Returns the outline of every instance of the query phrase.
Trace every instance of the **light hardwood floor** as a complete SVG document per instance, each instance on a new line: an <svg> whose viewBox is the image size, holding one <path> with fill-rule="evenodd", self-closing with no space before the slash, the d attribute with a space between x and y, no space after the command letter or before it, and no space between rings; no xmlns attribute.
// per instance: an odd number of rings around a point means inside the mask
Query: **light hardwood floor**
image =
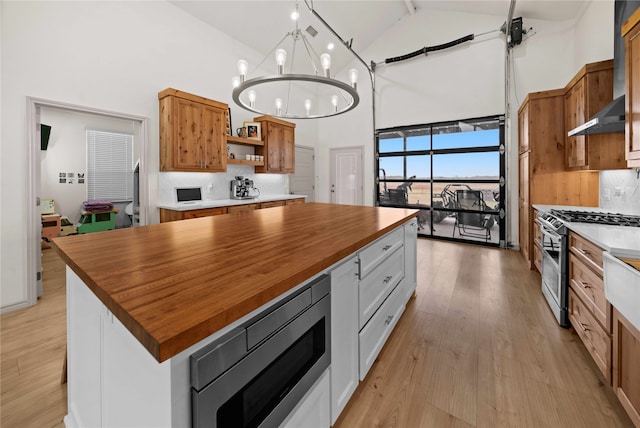
<svg viewBox="0 0 640 428"><path fill-rule="evenodd" d="M55 253L53 249L43 249L43 279L44 293L36 306L2 315L0 319L0 424L1 428L50 427L60 422L66 413L66 385L61 384L61 377L66 345L66 311L65 264Z"/></svg>
<svg viewBox="0 0 640 428"><path fill-rule="evenodd" d="M519 252L432 240L419 239L418 244L418 290L366 379L359 386L336 426L340 428L365 427L595 427L632 427L631 423L609 388L596 373L596 368L575 334L558 326L541 295L539 275L529 271ZM39 304L33 308L3 315L1 319L1 427L51 427L59 424L66 411L66 388L60 381L65 344L65 312L64 265L52 250L43 250L45 293Z"/></svg>

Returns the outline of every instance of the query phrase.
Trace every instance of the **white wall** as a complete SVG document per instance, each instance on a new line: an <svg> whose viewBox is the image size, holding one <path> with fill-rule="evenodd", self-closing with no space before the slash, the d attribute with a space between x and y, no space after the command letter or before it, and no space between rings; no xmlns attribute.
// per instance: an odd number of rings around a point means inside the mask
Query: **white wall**
<svg viewBox="0 0 640 428"><path fill-rule="evenodd" d="M253 118L253 114L232 105L230 81L236 70L236 59L243 57L255 64L262 57L239 43L166 2L55 2L1 1L1 10L1 118L0 179L2 183L12 182L12 186L3 186L0 198L0 235L1 239L0 308L17 307L26 302L27 275L35 275L35 267L27 266L27 230L26 219L28 207L28 165L26 141L26 96L135 115L149 118L149 153L145 153L149 174L150 222L158 222L157 202L159 157L158 144L158 92L168 87L172 87L231 104L233 127ZM316 144L317 124L301 122L296 129L296 143L311 146Z"/></svg>
<svg viewBox="0 0 640 428"><path fill-rule="evenodd" d="M396 64L379 66L376 72L376 127L380 128L460 119L505 113L504 96L505 63L504 54L504 35L494 33L479 37L470 43ZM518 244L518 195L517 110L527 93L564 87L584 63L611 58L613 50L603 40L610 39L613 17L613 2L589 2L579 20L555 22L523 19L525 28L534 27L523 42L512 50L510 105L510 117L507 126L508 242L514 245ZM368 50L358 53L366 61L380 62L386 58L408 53L425 46L441 44L469 34L479 34L500 27L506 18L429 10L407 16L378 38ZM374 202L373 163L374 141L372 127L371 93L363 66L354 62L360 70L360 84L361 106L352 112L326 121L321 124L317 155L319 171L329 171L329 147L364 145L365 204L370 205ZM329 201L329 177L321 174L318 189L318 201Z"/></svg>

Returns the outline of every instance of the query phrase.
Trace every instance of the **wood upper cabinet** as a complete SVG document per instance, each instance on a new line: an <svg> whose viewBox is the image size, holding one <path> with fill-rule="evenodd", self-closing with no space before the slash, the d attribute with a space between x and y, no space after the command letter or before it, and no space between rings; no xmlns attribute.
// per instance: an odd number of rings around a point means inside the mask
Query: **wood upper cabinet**
<svg viewBox="0 0 640 428"><path fill-rule="evenodd" d="M555 203L559 193L556 189L563 180L556 181L555 174L564 173L564 89L559 89L528 94L518 112L519 147L519 243L521 252L532 268L533 240L532 241L533 216L531 204L538 203Z"/></svg>
<svg viewBox="0 0 640 428"><path fill-rule="evenodd" d="M160 109L160 171L217 172L226 172L227 155L226 150L226 117L229 105L174 89L168 88L158 94Z"/></svg>
<svg viewBox="0 0 640 428"><path fill-rule="evenodd" d="M640 36L640 9L638 9L622 27L622 33L625 38L625 50L626 48L625 65L626 84L625 93L625 117L626 121L625 134L625 147L627 168L640 167Z"/></svg>
<svg viewBox="0 0 640 428"><path fill-rule="evenodd" d="M295 124L268 116L254 117L254 121L260 123L264 143L264 147L256 147L256 154L265 156L264 165L255 167L255 173L295 173Z"/></svg>
<svg viewBox="0 0 640 428"><path fill-rule="evenodd" d="M587 122L600 110L613 100L613 59L585 65L569 83L566 87L565 104L565 113L566 165L569 170L597 170L626 168L624 153L624 133L613 133L596 135L568 136L567 132L574 128Z"/></svg>

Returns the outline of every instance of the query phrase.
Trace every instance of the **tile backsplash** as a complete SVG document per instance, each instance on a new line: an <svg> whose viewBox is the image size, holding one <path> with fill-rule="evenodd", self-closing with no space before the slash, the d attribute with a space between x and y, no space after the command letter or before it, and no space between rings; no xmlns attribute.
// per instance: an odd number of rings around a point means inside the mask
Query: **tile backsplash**
<svg viewBox="0 0 640 428"><path fill-rule="evenodd" d="M159 190L158 203L175 203L174 187L203 187L203 200L209 200L230 199L230 181L236 176L241 176L252 179L255 187L259 189L261 195L281 195L289 193L289 178L287 174L256 174L253 167L238 165L227 165L227 173L173 172L164 172L159 174Z"/></svg>
<svg viewBox="0 0 640 428"><path fill-rule="evenodd" d="M638 171L634 169L628 170L609 170L600 172L600 207L615 212L634 215L640 215L640 180Z"/></svg>

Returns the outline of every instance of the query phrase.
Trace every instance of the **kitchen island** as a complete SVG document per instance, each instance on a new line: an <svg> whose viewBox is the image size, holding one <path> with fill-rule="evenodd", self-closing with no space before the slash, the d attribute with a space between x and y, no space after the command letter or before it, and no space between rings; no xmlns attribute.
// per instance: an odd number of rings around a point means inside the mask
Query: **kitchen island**
<svg viewBox="0 0 640 428"><path fill-rule="evenodd" d="M386 235L407 225L418 212L414 210L334 205L313 203L260 210L242 215L222 215L107 232L54 239L52 243L67 265L67 289L69 373L69 413L65 419L66 426L144 426L188 426L190 421L189 356L264 308L279 300ZM415 257L408 277L415 281Z"/></svg>

